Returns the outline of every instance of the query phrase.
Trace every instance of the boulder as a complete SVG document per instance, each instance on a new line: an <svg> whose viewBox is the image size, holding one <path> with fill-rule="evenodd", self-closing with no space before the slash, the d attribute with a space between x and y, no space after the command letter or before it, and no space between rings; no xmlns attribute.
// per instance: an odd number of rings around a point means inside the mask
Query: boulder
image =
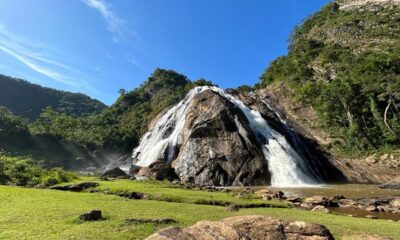
<svg viewBox="0 0 400 240"><path fill-rule="evenodd" d="M91 211L83 214L79 216L79 219L83 221L97 221L104 220L104 218L102 216L102 212L99 210L93 210Z"/></svg>
<svg viewBox="0 0 400 240"><path fill-rule="evenodd" d="M327 208L323 206L319 205L315 207L310 211L315 211L327 213L330 213L330 210Z"/></svg>
<svg viewBox="0 0 400 240"><path fill-rule="evenodd" d="M302 203L298 206L301 208L305 208L303 209L309 210L313 209L313 205L308 203Z"/></svg>
<svg viewBox="0 0 400 240"><path fill-rule="evenodd" d="M180 240L184 239L199 240L210 240L215 239L234 240L257 239L270 240L285 239L334 240L333 236L327 228L321 225L302 222L288 222L263 216L258 216L242 216L227 218L217 222L207 221L201 221L192 226L187 228L171 227L161 230L147 238L147 240Z"/></svg>
<svg viewBox="0 0 400 240"><path fill-rule="evenodd" d="M259 196L260 196L265 200L284 200L287 198L283 195L285 194L281 191L277 191L264 189L265 190L260 190L254 193Z"/></svg>
<svg viewBox="0 0 400 240"><path fill-rule="evenodd" d="M120 178L128 178L129 176L121 169L117 167L118 168L114 168L106 171L102 174L102 177Z"/></svg>
<svg viewBox="0 0 400 240"><path fill-rule="evenodd" d="M188 108L185 120L185 124L183 132L183 144L179 150L179 154L172 164L181 180L185 182L189 182L199 185L228 186L233 185L268 185L270 182L270 175L267 162L254 134L251 130L248 122L242 111L226 98L213 91L207 90L195 96Z"/></svg>
<svg viewBox="0 0 400 240"><path fill-rule="evenodd" d="M378 210L377 206L373 205L369 205L371 206L367 206L365 209L365 210L370 212L374 212L378 211Z"/></svg>
<svg viewBox="0 0 400 240"><path fill-rule="evenodd" d="M395 199L390 202L390 206L394 207L395 208L400 208L400 198L396 198L398 199Z"/></svg>
<svg viewBox="0 0 400 240"><path fill-rule="evenodd" d="M136 176L141 177L158 180L164 180L164 179L172 181L177 179L178 177L173 168L168 164L164 162L160 161L157 161L153 163L148 167L141 167L137 172Z"/></svg>
<svg viewBox="0 0 400 240"><path fill-rule="evenodd" d="M307 203L313 205L321 205L326 206L328 203L328 198L321 196L314 196L312 197L308 197L304 199L304 203Z"/></svg>

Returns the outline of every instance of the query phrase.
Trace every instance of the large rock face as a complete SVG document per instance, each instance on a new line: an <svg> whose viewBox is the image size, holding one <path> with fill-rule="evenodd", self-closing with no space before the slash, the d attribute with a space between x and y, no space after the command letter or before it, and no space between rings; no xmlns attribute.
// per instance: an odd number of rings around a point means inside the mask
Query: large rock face
<svg viewBox="0 0 400 240"><path fill-rule="evenodd" d="M142 137L141 144L134 151L134 164L143 168L132 173L138 177L163 178L173 179L177 177L182 181L198 185L231 186L265 185L290 186L302 184L315 184L324 182L341 181L343 177L330 163L326 157L300 134L284 121L276 111L258 97L250 95L241 95L235 92L225 92L219 88L204 87L194 89L178 104L159 116L152 123L151 130Z"/></svg>
<svg viewBox="0 0 400 240"><path fill-rule="evenodd" d="M212 91L206 91L194 97L187 112L183 136L184 142L180 149L180 152L176 160L172 164L182 181L192 182L202 185L264 185L269 183L270 179L267 162L256 140L254 135L250 129L247 120L241 111L233 104L225 98Z"/></svg>
<svg viewBox="0 0 400 240"><path fill-rule="evenodd" d="M190 227L184 229L177 227L173 227L167 228L156 233L147 238L147 240L212 240L216 239L235 240L243 240L252 239L256 240L260 239L267 240L293 239L316 240L333 240L334 238L328 229L324 226L316 224L301 222L288 222L263 216L239 216L235 217L227 218L217 222L207 221L201 221Z"/></svg>

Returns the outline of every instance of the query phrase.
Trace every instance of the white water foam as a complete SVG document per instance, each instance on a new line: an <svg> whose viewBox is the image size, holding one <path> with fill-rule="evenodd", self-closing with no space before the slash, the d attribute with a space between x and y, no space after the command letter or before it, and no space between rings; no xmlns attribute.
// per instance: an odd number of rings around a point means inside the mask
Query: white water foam
<svg viewBox="0 0 400 240"><path fill-rule="evenodd" d="M182 144L182 133L185 122L186 112L194 96L206 90L211 90L225 97L235 105L243 112L247 119L262 148L265 157L268 162L269 170L271 174L271 185L279 187L298 187L311 186L317 184L317 180L309 175L300 166L307 164L298 153L292 148L283 135L272 129L258 111L253 110L248 107L240 100L216 87L198 87L191 90L183 100L165 113L156 123L154 127L145 134L141 141L139 146L134 150L133 157L138 160L135 164L139 166L148 166L159 158L165 159L165 154L167 154L167 160L172 161L175 156L176 147Z"/></svg>

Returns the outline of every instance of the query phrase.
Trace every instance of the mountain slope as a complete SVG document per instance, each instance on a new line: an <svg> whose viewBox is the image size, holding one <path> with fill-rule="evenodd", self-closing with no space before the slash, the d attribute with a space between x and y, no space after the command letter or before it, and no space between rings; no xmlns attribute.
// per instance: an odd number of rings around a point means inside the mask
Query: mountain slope
<svg viewBox="0 0 400 240"><path fill-rule="evenodd" d="M300 26L296 28L291 38L291 43L288 55L281 57L274 61L261 77L262 85L267 87L274 92L286 90L286 94L280 93L275 94L279 101L285 102L289 105L296 105L298 109L306 107L314 114L312 120L308 124L326 133L324 144L329 144L347 154L353 154L364 153L365 149L373 152L382 149L395 149L399 147L400 137L400 14L398 2L389 0L375 1L356 1L342 0L327 5L319 12L310 17Z"/></svg>
<svg viewBox="0 0 400 240"><path fill-rule="evenodd" d="M341 0L329 4L320 11L307 19L293 31L288 55L283 56L272 62L261 77L260 92L266 92L268 98L279 104L288 117L298 125L299 129L315 139L322 146L334 156L336 164L345 174L349 182L384 182L399 174L400 164L400 13L400 1L382 0Z"/></svg>
<svg viewBox="0 0 400 240"><path fill-rule="evenodd" d="M74 116L80 116L99 112L107 107L106 105L97 100L91 98L83 94L66 92L44 87L22 80L0 75L0 106L4 106L11 110L15 114L25 117L31 120L36 119L45 107L50 107L59 112Z"/></svg>

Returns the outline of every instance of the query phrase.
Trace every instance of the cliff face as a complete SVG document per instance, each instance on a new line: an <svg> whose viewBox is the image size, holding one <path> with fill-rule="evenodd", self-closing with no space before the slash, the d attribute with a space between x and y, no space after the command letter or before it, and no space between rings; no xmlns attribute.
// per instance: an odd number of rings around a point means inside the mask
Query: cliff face
<svg viewBox="0 0 400 240"><path fill-rule="evenodd" d="M230 186L264 185L285 186L303 185L345 181L343 174L331 163L329 158L316 142L296 130L279 111L273 103L264 97L253 94L239 94L233 91L227 92L215 87L194 88L182 101L156 118L153 122L149 131L142 137L140 145L134 150L133 159L133 164L142 168L136 172L138 176L154 177L154 173L161 178L169 178L178 177L181 181L193 183L197 185ZM176 174L169 174L172 168Z"/></svg>
<svg viewBox="0 0 400 240"><path fill-rule="evenodd" d="M400 143L399 139L400 127L400 96L399 92L400 84L400 0L337 0L310 17L300 26L296 28L292 36L288 55L280 58L273 62L261 78L265 87L262 91L266 92L270 99L277 103L288 118L295 123L298 130L315 140L328 152L332 155L332 161L345 175L349 182L381 183L400 174Z"/></svg>

